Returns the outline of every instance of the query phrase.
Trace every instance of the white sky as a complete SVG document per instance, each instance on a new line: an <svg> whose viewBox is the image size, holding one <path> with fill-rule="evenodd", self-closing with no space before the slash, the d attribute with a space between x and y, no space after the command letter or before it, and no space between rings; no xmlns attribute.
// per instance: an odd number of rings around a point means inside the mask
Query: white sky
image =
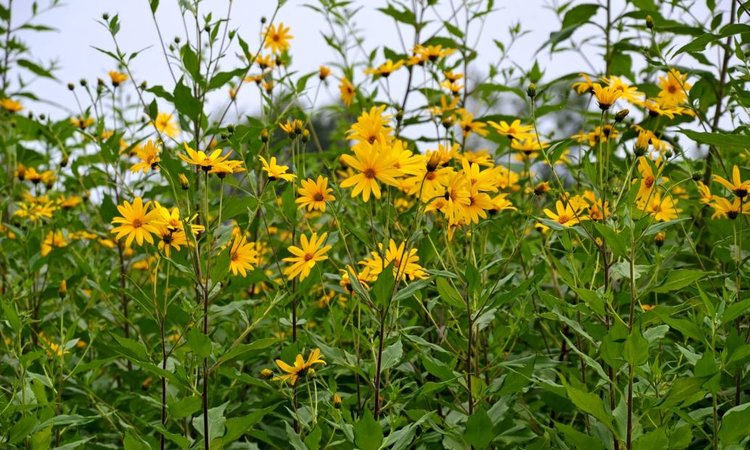
<svg viewBox="0 0 750 450"><path fill-rule="evenodd" d="M58 32L25 34L24 38L32 50L33 59L37 61L57 60L60 68L56 73L60 83L42 79L35 81L31 90L37 95L76 110L74 101L65 84L85 78L92 82L98 77L106 78L107 71L116 68L114 61L91 47L95 46L109 50L114 48L107 30L99 23L102 13L119 14L121 27L118 37L125 53L143 49L133 64L136 78L146 77L149 85L164 84L170 92L172 83L160 47L147 0L67 0L65 5L42 16L41 22L57 28ZM530 68L534 61L534 53L553 31L559 30L559 22L555 14L545 7L550 0L497 0L496 11L489 16L477 47L480 57L468 71L475 73L486 73L488 65L500 55L493 41L497 39L507 44L509 27L519 21L531 32L520 39L510 52L510 60L524 69ZM306 2L316 4L317 0L290 0L279 13L276 19L291 27L294 37L292 44L293 69L303 72L317 70L318 66L335 60L334 54L325 44L320 32L327 29L325 22L317 12L303 6ZM384 0L358 0L353 3L364 8L355 16L354 25L362 30L365 40L364 46L368 51L384 44L400 52L401 47L393 20L374 10L387 4ZM259 17L271 16L275 2L260 0L235 0L232 15L233 25L254 50L257 46L260 30ZM157 15L166 43L179 35L185 43L184 30L176 0L162 0ZM539 62L550 78L567 72L585 70L582 59L571 53L564 57L557 55L552 65L547 54L539 55ZM215 9L214 19L225 11L227 0L207 0L202 7ZM31 0L15 0L14 17L26 17ZM63 116L66 112L48 105L32 105L34 111ZM243 108L252 111L257 97L246 94L239 96ZM338 95L336 83L329 83L328 93L321 93L321 101L330 101ZM450 1L442 0L439 11L442 17L449 17ZM214 96L210 110L226 102L225 91L218 98ZM406 34L407 43L411 40L410 32Z"/></svg>

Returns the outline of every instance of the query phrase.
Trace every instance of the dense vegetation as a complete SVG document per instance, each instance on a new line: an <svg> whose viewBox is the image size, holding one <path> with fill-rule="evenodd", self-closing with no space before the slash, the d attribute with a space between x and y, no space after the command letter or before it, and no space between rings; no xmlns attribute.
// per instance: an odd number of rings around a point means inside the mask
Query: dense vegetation
<svg viewBox="0 0 750 450"><path fill-rule="evenodd" d="M123 34L134 31L112 10L99 19L113 40L90 43L112 59L107 76L68 84L53 101L79 111L72 117L35 113L34 79L56 77L54 67L35 59L22 33L50 33L51 16L59 1L5 1L0 7L0 416L0 446L10 449L293 448L610 449L742 449L750 445L750 267L750 165L749 94L750 1L590 0L550 5L561 21L530 68L513 62L511 47L537 24L498 23L493 1L387 0L371 11L369 2L321 0L308 5L318 13L322 38L338 57L312 72L295 68L295 33L282 23L293 7L280 2L274 14L252 22L232 16L232 2L180 1L186 34L157 42L147 51L160 52L171 82L154 86L131 66L142 54L123 45ZM387 15L403 47L366 48L354 23L370 14ZM575 53L589 66L553 80L544 70ZM511 37L496 41L496 54L478 55L475 43L493 39L499 25ZM160 33L159 0L142 4ZM332 105L320 100L328 86L341 94Z"/></svg>

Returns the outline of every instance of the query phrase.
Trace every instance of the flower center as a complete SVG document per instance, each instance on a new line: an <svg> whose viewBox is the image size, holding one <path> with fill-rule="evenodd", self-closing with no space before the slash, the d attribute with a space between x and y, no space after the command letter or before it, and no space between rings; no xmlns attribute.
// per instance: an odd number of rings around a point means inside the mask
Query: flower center
<svg viewBox="0 0 750 450"><path fill-rule="evenodd" d="M143 226L143 223L141 219L140 218L136 218L132 220L132 227L135 228L139 228Z"/></svg>
<svg viewBox="0 0 750 450"><path fill-rule="evenodd" d="M558 216L557 222L561 224L564 224L570 221L570 217L566 214L561 214L563 215Z"/></svg>
<svg viewBox="0 0 750 450"><path fill-rule="evenodd" d="M647 188L651 188L653 185L655 181L654 177L652 176L648 176L644 179L644 183Z"/></svg>
<svg viewBox="0 0 750 450"><path fill-rule="evenodd" d="M314 256L313 254L309 253L305 253L304 258L304 259L306 262L312 260Z"/></svg>
<svg viewBox="0 0 750 450"><path fill-rule="evenodd" d="M321 202L324 201L324 197L322 193L320 192L318 192L313 195L313 200L317 202Z"/></svg>
<svg viewBox="0 0 750 450"><path fill-rule="evenodd" d="M374 169L372 168L368 168L363 173L366 178L370 179L374 179L376 174Z"/></svg>

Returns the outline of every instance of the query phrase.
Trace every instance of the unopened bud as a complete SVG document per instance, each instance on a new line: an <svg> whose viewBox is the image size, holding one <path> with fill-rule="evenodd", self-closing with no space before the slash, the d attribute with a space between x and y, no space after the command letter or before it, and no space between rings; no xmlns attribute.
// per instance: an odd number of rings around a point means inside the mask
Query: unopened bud
<svg viewBox="0 0 750 450"><path fill-rule="evenodd" d="M260 374L261 378L266 379L270 379L272 376L273 378L273 373L270 369L266 368L265 368L261 370Z"/></svg>
<svg viewBox="0 0 750 450"><path fill-rule="evenodd" d="M666 237L664 232L659 232L655 235L654 240L654 244L659 248L663 246L664 245L665 237Z"/></svg>
<svg viewBox="0 0 750 450"><path fill-rule="evenodd" d="M269 141L270 137L269 133L267 129L262 129L260 133L261 142L266 143Z"/></svg>
<svg viewBox="0 0 750 450"><path fill-rule="evenodd" d="M654 27L654 22L652 16L648 15L646 18L646 25L648 29L653 29Z"/></svg>
<svg viewBox="0 0 750 450"><path fill-rule="evenodd" d="M537 93L537 88L535 83L532 83L528 85L527 89L527 93L528 97L534 99Z"/></svg>
<svg viewBox="0 0 750 450"><path fill-rule="evenodd" d="M615 116L615 120L617 123L621 123L628 115L630 110L626 109L621 109L623 110L618 111Z"/></svg>
<svg viewBox="0 0 750 450"><path fill-rule="evenodd" d="M58 294L62 300L67 294L67 282L66 280L62 280L59 286L58 290Z"/></svg>
<svg viewBox="0 0 750 450"><path fill-rule="evenodd" d="M181 173L178 176L181 188L184 190L188 190L189 188L189 181L185 174Z"/></svg>
<svg viewBox="0 0 750 450"><path fill-rule="evenodd" d="M75 85L72 83L68 83L67 86L70 91L73 91L75 89Z"/></svg>

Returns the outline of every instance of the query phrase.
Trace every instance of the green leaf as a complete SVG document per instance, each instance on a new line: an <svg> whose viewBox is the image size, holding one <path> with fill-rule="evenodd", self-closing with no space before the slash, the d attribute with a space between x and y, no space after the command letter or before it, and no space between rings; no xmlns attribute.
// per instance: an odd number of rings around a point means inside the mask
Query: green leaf
<svg viewBox="0 0 750 450"><path fill-rule="evenodd" d="M262 338L254 341L248 344L241 344L233 347L227 352L219 358L215 364L215 367L250 352L255 352L269 347L278 341L276 338Z"/></svg>
<svg viewBox="0 0 750 450"><path fill-rule="evenodd" d="M675 52L674 56L687 52L700 52L704 51L707 45L719 39L719 37L712 34L708 33L703 35L699 36L687 44L683 46Z"/></svg>
<svg viewBox="0 0 750 450"><path fill-rule="evenodd" d="M596 418L610 429L612 429L612 423L611 414L606 411L601 399L595 394L583 391L571 386L566 386L566 390L568 397L573 403L575 406Z"/></svg>
<svg viewBox="0 0 750 450"><path fill-rule="evenodd" d="M745 313L750 307L750 299L737 302L735 302L728 306L725 310L722 316L722 322L726 324L731 322Z"/></svg>
<svg viewBox="0 0 750 450"><path fill-rule="evenodd" d="M562 26L563 29L569 28L578 27L589 21L597 12L600 6L596 4L580 4L568 10L563 19Z"/></svg>
<svg viewBox="0 0 750 450"><path fill-rule="evenodd" d="M641 450L664 449L669 448L669 441L664 430L660 428L642 435L633 442L633 450Z"/></svg>
<svg viewBox="0 0 750 450"><path fill-rule="evenodd" d="M464 439L470 444L478 449L483 449L488 447L495 435L492 422L486 411L480 407L471 415L467 421L464 435Z"/></svg>
<svg viewBox="0 0 750 450"><path fill-rule="evenodd" d="M149 0L150 6L150 7L152 14L156 12L158 8L160 0Z"/></svg>
<svg viewBox="0 0 750 450"><path fill-rule="evenodd" d="M390 301L395 281L394 274L393 265L390 264L384 268L372 286L371 291L376 303L381 306L386 306Z"/></svg>
<svg viewBox="0 0 750 450"><path fill-rule="evenodd" d="M628 363L635 366L639 366L646 363L648 359L648 349L649 345L647 340L642 335L640 330L635 326L631 333L626 340L623 351L623 356Z"/></svg>
<svg viewBox="0 0 750 450"><path fill-rule="evenodd" d="M669 272L665 281L661 285L654 288L654 292L661 293L665 293L677 291L689 285L702 278L707 274L703 270L683 269L679 269L677 270L673 270Z"/></svg>
<svg viewBox="0 0 750 450"><path fill-rule="evenodd" d="M455 288L444 278L436 278L436 285L440 298L451 306L462 309L466 307L465 303Z"/></svg>
<svg viewBox="0 0 750 450"><path fill-rule="evenodd" d="M555 428L559 430L563 435L565 442L572 446L573 449L600 450L604 450L604 445L596 438L585 434L568 425L560 423L555 423Z"/></svg>
<svg viewBox="0 0 750 450"><path fill-rule="evenodd" d="M381 364L381 370L385 370L396 366L400 361L403 355L403 346L400 339L394 343L390 345L383 350Z"/></svg>
<svg viewBox="0 0 750 450"><path fill-rule="evenodd" d="M678 378L673 384L667 395L662 402L662 407L669 408L679 405L684 408L702 399L705 395L705 391L701 389L704 380L699 378L692 377L688 378Z"/></svg>
<svg viewBox="0 0 750 450"><path fill-rule="evenodd" d="M384 437L382 428L378 422L373 417L372 413L368 410L367 410L355 425L354 430L355 444L362 450L377 450L379 449Z"/></svg>
<svg viewBox="0 0 750 450"><path fill-rule="evenodd" d="M144 345L134 340L117 335L112 335L117 342L118 346L114 346L114 350L135 361L149 361L148 353Z"/></svg>
<svg viewBox="0 0 750 450"><path fill-rule="evenodd" d="M25 439L32 431L34 427L37 423L36 417L32 415L26 415L17 420L10 429L10 443L15 444L19 443Z"/></svg>
<svg viewBox="0 0 750 450"><path fill-rule="evenodd" d="M211 340L203 332L198 329L194 328L189 331L187 335L187 341L189 346L193 352L197 355L202 358L208 357L210 355L212 347Z"/></svg>
<svg viewBox="0 0 750 450"><path fill-rule="evenodd" d="M700 132L684 129L679 129L680 132L689 138L699 143L710 145L722 150L733 152L740 152L750 147L750 136L726 133L714 133Z"/></svg>
<svg viewBox="0 0 750 450"><path fill-rule="evenodd" d="M212 441L223 436L225 432L225 426L226 420L224 412L228 404L227 402L217 407L212 408L208 410L208 424L209 440ZM192 424L196 431L203 437L204 426L203 421L203 414L193 418Z"/></svg>
<svg viewBox="0 0 750 450"><path fill-rule="evenodd" d="M173 94L175 106L179 112L187 116L191 120L196 121L201 114L201 102L193 96L189 88L180 80L175 87Z"/></svg>
<svg viewBox="0 0 750 450"><path fill-rule="evenodd" d="M125 450L151 450L150 446L144 441L129 431L125 436L123 443Z"/></svg>
<svg viewBox="0 0 750 450"><path fill-rule="evenodd" d="M734 444L740 443L750 435L750 403L746 403L741 405L733 407L726 412L722 418L720 428L718 434L721 442L725 447Z"/></svg>
<svg viewBox="0 0 750 450"><path fill-rule="evenodd" d="M410 10L405 8L401 10L396 9L393 4L389 4L386 8L378 8L378 12L379 11L391 17L396 21L414 26L417 26L417 18L414 12Z"/></svg>
<svg viewBox="0 0 750 450"><path fill-rule="evenodd" d="M24 59L20 59L15 62L20 66L24 68L39 76L44 78L55 79L54 75L50 71L31 61Z"/></svg>
<svg viewBox="0 0 750 450"><path fill-rule="evenodd" d="M195 81L201 80L200 67L200 61L197 55L190 46L190 44L185 44L180 50L180 56L182 60L184 66L187 71Z"/></svg>

